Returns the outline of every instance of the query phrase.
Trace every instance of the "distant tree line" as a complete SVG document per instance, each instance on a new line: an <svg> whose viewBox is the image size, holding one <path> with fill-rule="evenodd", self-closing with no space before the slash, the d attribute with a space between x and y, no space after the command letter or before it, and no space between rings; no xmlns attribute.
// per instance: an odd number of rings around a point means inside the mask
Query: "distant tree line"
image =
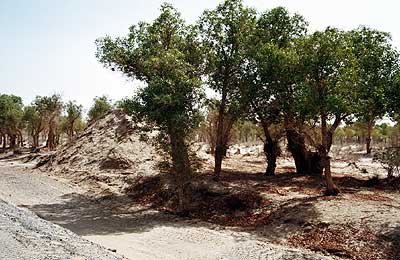
<svg viewBox="0 0 400 260"><path fill-rule="evenodd" d="M93 104L88 113L88 119L86 123L83 117L83 106L78 104L74 101L63 102L60 95L44 96L38 96L28 105L24 107L22 98L14 95L0 94L0 137L1 151L4 152L8 149L16 153L20 152L20 148L24 147L28 147L37 152L40 148L46 148L53 151L61 142L61 138L64 133L69 142L73 141L77 134L85 128L87 123L90 123L100 118L110 111L114 106L106 96L96 97ZM26 141L23 136L28 136Z"/></svg>

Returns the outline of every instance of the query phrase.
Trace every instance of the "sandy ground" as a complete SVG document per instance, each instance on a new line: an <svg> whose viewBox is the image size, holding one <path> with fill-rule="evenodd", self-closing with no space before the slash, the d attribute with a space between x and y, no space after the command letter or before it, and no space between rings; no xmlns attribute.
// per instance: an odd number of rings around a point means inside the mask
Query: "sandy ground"
<svg viewBox="0 0 400 260"><path fill-rule="evenodd" d="M130 259L234 259L332 259L306 250L295 249L266 242L252 234L227 229L214 225L194 220L185 220L144 208L129 208L121 209L128 198L122 196L112 200L92 198L81 188L60 179L55 179L37 171L33 172L29 169L29 165L2 161L0 165L0 199L28 208L42 218L64 227L89 240L97 243ZM112 259L105 255L94 259ZM0 211L8 212L9 208L4 208ZM41 251L37 251L39 257L34 259L40 259ZM0 231L4 232L5 228L3 226ZM92 259L87 256L81 259ZM11 254L9 259L15 259Z"/></svg>

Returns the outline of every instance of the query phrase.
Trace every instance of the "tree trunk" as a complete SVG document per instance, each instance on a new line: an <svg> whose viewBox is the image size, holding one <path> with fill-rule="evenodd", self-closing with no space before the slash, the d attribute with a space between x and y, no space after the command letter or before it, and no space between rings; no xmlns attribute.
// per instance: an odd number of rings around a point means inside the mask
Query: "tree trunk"
<svg viewBox="0 0 400 260"><path fill-rule="evenodd" d="M288 149L291 153L295 162L296 170L297 173L302 174L308 174L309 170L309 168L307 156L307 151L305 145L305 141L303 136L295 131L296 130L288 129L287 128L286 133L288 144Z"/></svg>
<svg viewBox="0 0 400 260"><path fill-rule="evenodd" d="M49 130L47 141L47 142L46 146L50 149L48 150L54 150L55 148L55 138L54 131L51 127Z"/></svg>
<svg viewBox="0 0 400 260"><path fill-rule="evenodd" d="M35 149L39 147L39 134L34 134L32 138L33 138L33 149Z"/></svg>
<svg viewBox="0 0 400 260"><path fill-rule="evenodd" d="M373 121L369 121L367 124L367 135L365 141L366 139L366 152L367 154L371 154L372 150L371 146L372 134L373 127L374 123Z"/></svg>
<svg viewBox="0 0 400 260"><path fill-rule="evenodd" d="M171 129L169 134L171 143L171 153L175 183L177 187L178 203L178 213L183 214L187 213L190 200L189 187L191 175L191 170L188 153L187 147L184 140L184 135L173 129Z"/></svg>
<svg viewBox="0 0 400 260"><path fill-rule="evenodd" d="M72 142L73 138L73 124L72 127L69 129L68 134L68 138L69 142Z"/></svg>
<svg viewBox="0 0 400 260"><path fill-rule="evenodd" d="M321 133L322 143L319 148L318 151L319 152L322 159L322 163L324 170L324 174L326 185L326 190L325 194L328 195L337 195L340 191L334 183L332 178L331 171L330 162L330 158L328 154L332 143L333 136L333 132L329 132L327 129L327 118L325 114L321 112Z"/></svg>
<svg viewBox="0 0 400 260"><path fill-rule="evenodd" d="M225 119L224 121L225 112L226 100L227 96L226 91L222 91L222 97L221 102L219 108L218 119L217 128L217 132L215 150L215 156L214 154L215 161L214 174L213 178L215 181L219 181L222 167L222 162L224 155L225 157L227 147L224 143L224 127Z"/></svg>
<svg viewBox="0 0 400 260"><path fill-rule="evenodd" d="M6 136L5 134L1 134L0 139L1 142L0 142L2 145L2 152L4 153L6 149Z"/></svg>
<svg viewBox="0 0 400 260"><path fill-rule="evenodd" d="M7 134L4 134L3 139L3 151L6 151L7 141Z"/></svg>
<svg viewBox="0 0 400 260"><path fill-rule="evenodd" d="M55 126L56 123L53 121L56 119L52 118L50 121L49 125L49 129L47 141L46 145L51 151L55 149L56 143Z"/></svg>
<svg viewBox="0 0 400 260"><path fill-rule="evenodd" d="M314 152L307 150L305 143L305 139L303 135L294 130L287 129L286 132L288 149L291 153L294 159L296 168L296 172L300 174L311 175L318 175L318 176L322 175L323 169L322 163L322 159L318 153L319 152Z"/></svg>
<svg viewBox="0 0 400 260"><path fill-rule="evenodd" d="M24 142L22 132L20 131L18 131L18 143L19 147L23 147L24 146Z"/></svg>
<svg viewBox="0 0 400 260"><path fill-rule="evenodd" d="M261 122L264 132L265 137L264 148L264 152L266 156L267 160L267 168L265 174L267 176L273 176L275 175L276 163L277 158L279 155L279 145L277 140L273 140L273 139L270 133L268 123L264 121Z"/></svg>
<svg viewBox="0 0 400 260"><path fill-rule="evenodd" d="M15 134L9 134L10 142L10 149L13 150L16 148L17 148L17 135Z"/></svg>
<svg viewBox="0 0 400 260"><path fill-rule="evenodd" d="M334 183L332 178L331 171L330 162L330 158L326 152L323 152L322 158L322 162L324 169L324 175L325 179L326 187L325 195L331 196L332 195L337 195L340 191Z"/></svg>

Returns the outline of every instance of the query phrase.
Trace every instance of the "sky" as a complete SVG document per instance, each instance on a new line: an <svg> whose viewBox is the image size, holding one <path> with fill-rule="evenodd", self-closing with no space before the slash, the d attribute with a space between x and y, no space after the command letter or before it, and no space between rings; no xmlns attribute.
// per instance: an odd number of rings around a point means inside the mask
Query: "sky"
<svg viewBox="0 0 400 260"><path fill-rule="evenodd" d="M130 0L0 0L0 94L14 94L22 97L25 104L29 104L37 95L61 94L64 100L75 100L87 109L95 96L107 95L115 101L126 96L131 96L134 90L143 83L125 78L122 74L105 69L95 58L96 46L94 42L97 38L109 35L113 37L127 35L129 26L142 21L150 21L157 17L161 2L169 2L179 10L186 21L194 23L204 10L213 8L221 1L213 0L190 1L186 0L167 1L149 0L144 1ZM400 0L339 0L333 1L311 0L245 0L245 4L261 11L284 5L291 12L301 13L310 24L309 31L322 30L328 26L349 30L364 25L391 33L393 40L393 45L400 49L400 15Z"/></svg>

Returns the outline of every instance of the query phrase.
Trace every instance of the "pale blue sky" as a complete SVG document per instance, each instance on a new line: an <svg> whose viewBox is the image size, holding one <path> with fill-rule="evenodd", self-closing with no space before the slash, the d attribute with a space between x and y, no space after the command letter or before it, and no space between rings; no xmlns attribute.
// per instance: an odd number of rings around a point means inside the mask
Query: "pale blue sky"
<svg viewBox="0 0 400 260"><path fill-rule="evenodd" d="M25 104L30 103L36 95L62 94L64 100L76 100L87 108L91 103L94 96L106 94L115 100L131 95L138 82L129 82L117 72L112 72L102 67L95 58L95 39L104 35L125 36L129 26L141 20L151 21L157 16L159 5L165 1L151 0L142 1L130 0L24 0L0 0L0 93L11 93L22 96ZM400 14L400 1L392 0L369 1L345 0L328 1L314 0L246 0L246 4L256 8L260 11L278 6L287 7L290 11L302 14L309 22L311 31L322 29L329 25L345 29L352 29L361 24L392 33L395 47L400 48ZM213 0L191 1L167 1L177 7L188 22L194 22L204 9L215 7L219 1Z"/></svg>

